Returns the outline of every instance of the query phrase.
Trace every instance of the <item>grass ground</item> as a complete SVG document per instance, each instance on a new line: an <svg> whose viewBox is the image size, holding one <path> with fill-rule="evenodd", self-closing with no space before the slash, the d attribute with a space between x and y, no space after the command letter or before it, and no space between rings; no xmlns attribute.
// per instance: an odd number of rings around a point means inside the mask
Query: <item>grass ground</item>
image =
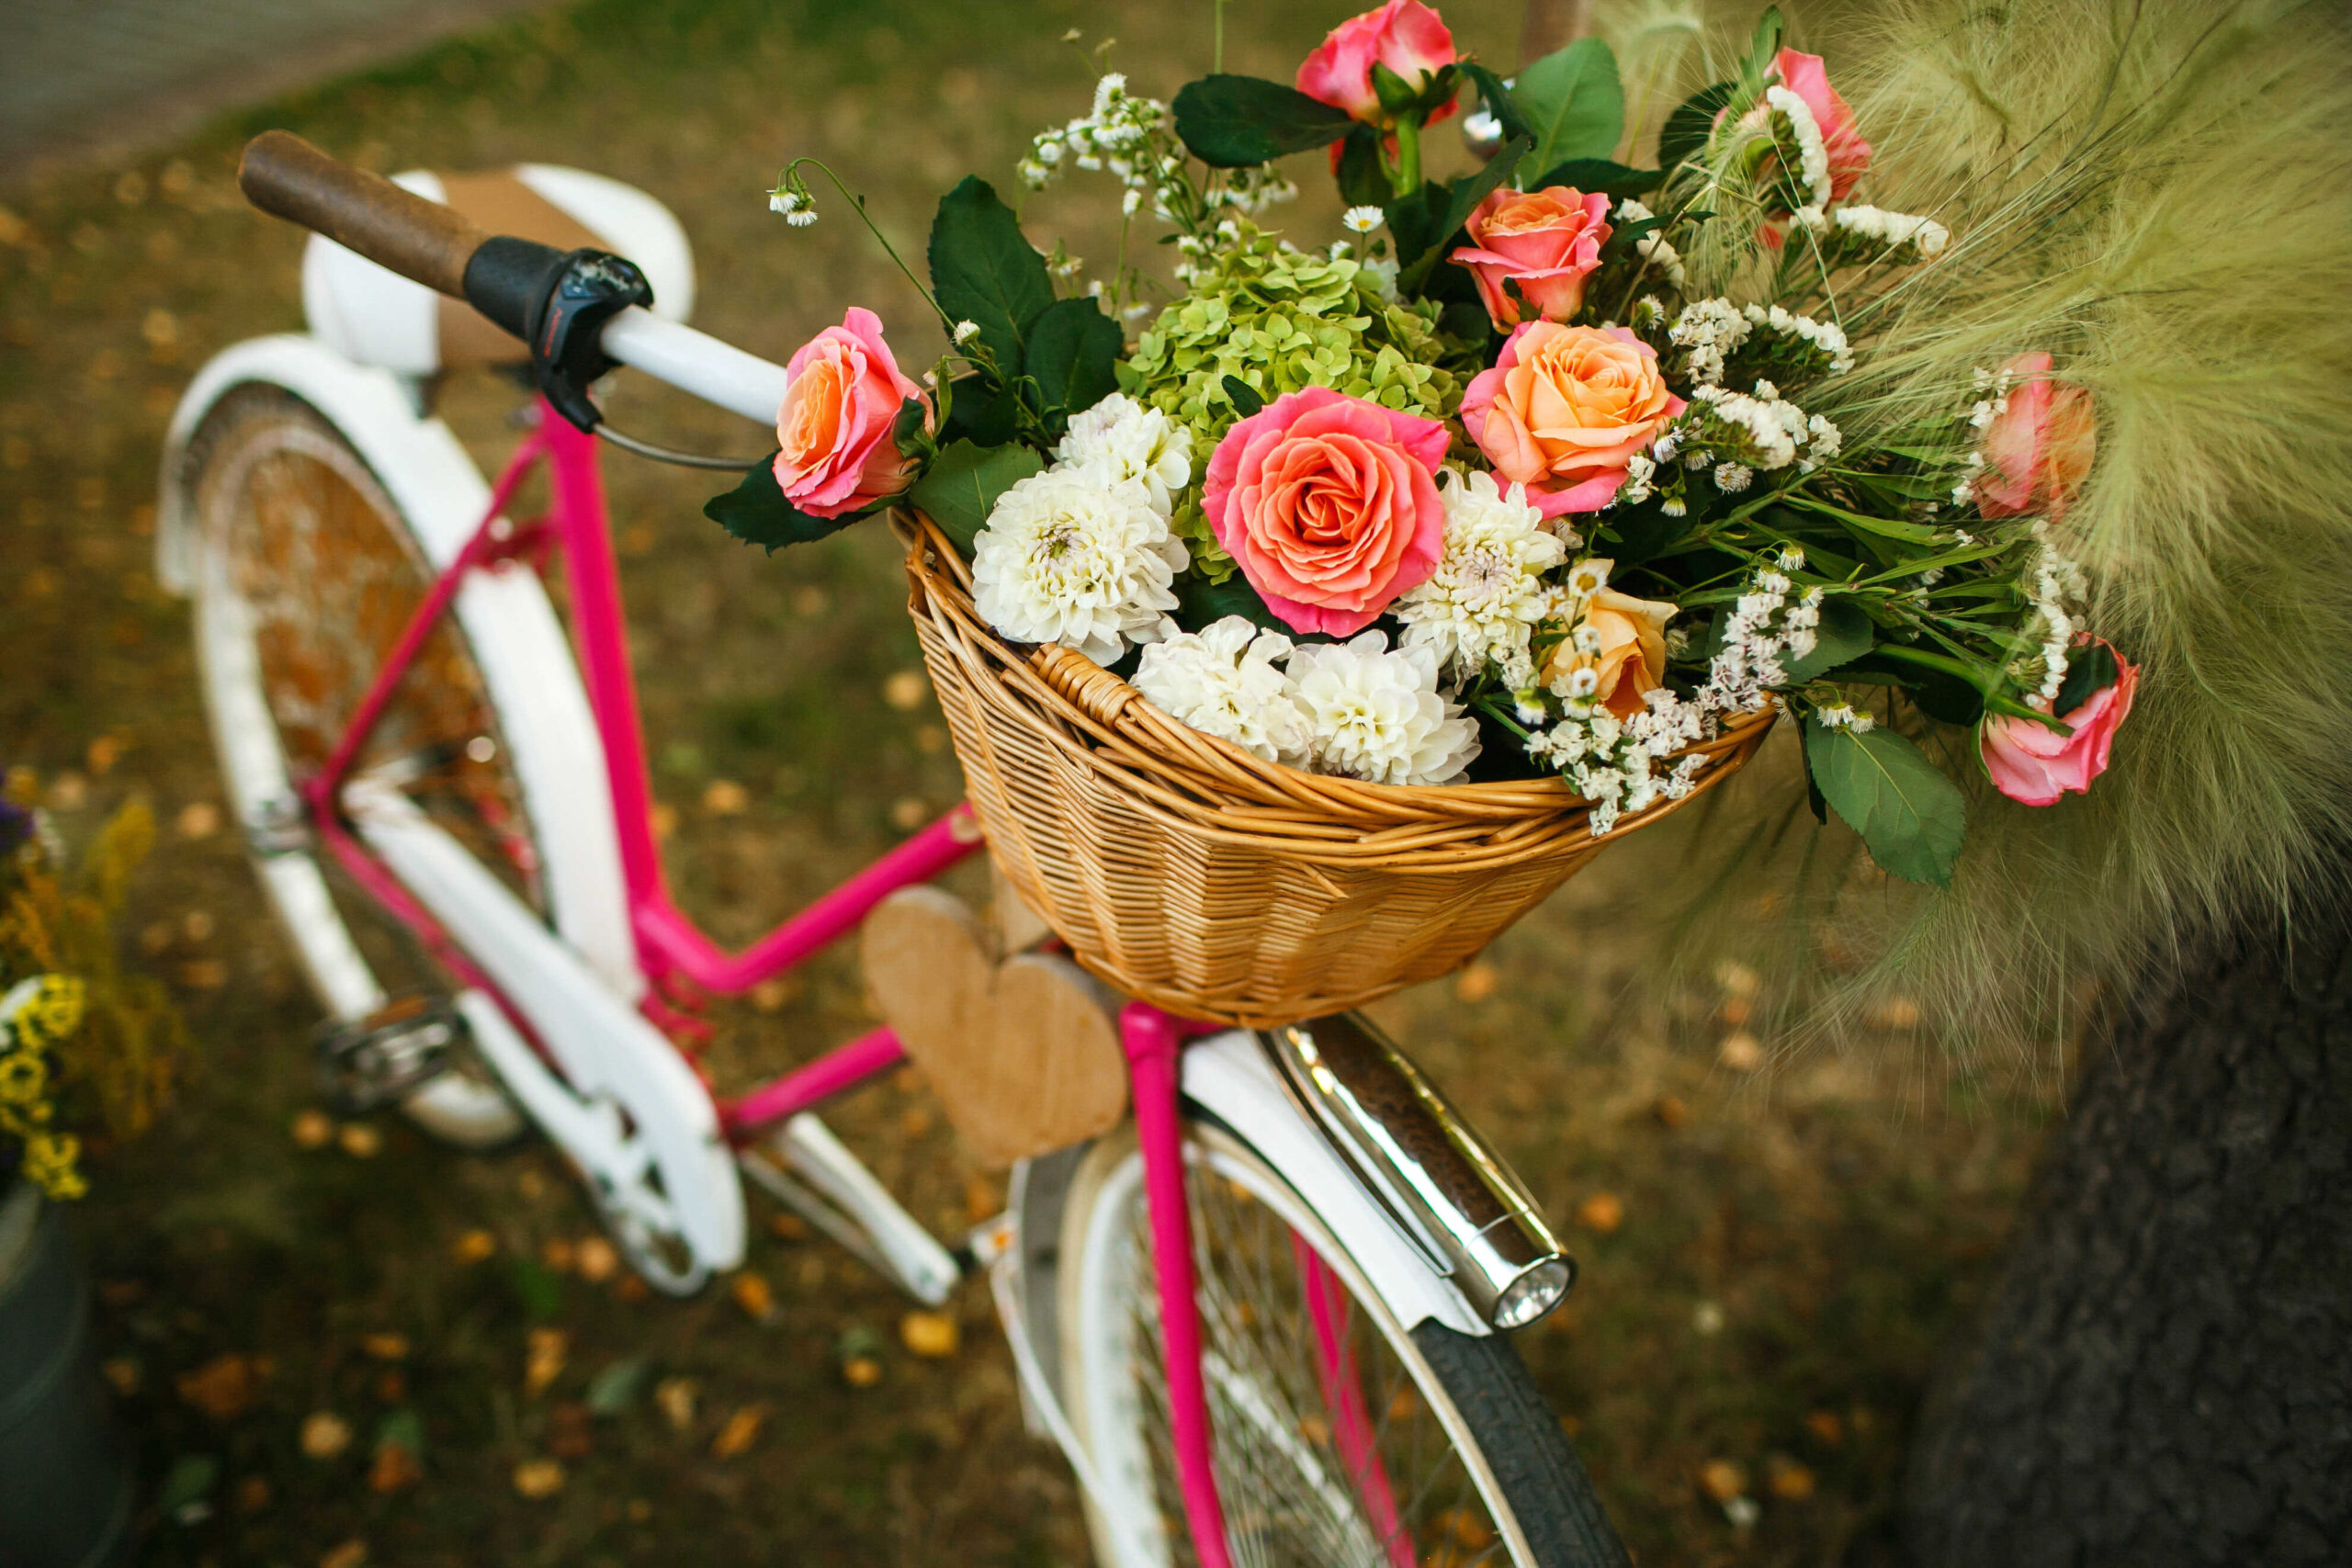
<svg viewBox="0 0 2352 1568"><path fill-rule="evenodd" d="M841 211L800 232L768 216L759 193L786 154L819 152L845 171L901 248L920 239L937 192L971 169L1004 183L1025 136L1081 108L1091 73L1062 30L1111 31L1137 85L1163 95L1206 65L1207 6L709 1L656 7L594 0L443 46L409 63L261 108L143 160L7 193L0 233L0 760L32 769L69 838L133 793L157 803L166 841L137 884L127 941L175 987L201 1047L201 1074L161 1132L101 1156L81 1220L100 1279L103 1346L150 1484L144 1561L165 1564L1074 1563L1086 1560L1071 1483L1052 1450L1023 1435L1009 1366L977 1290L956 1303L962 1348L936 1360L900 1348L900 1302L826 1246L760 1226L745 1278L685 1303L649 1298L601 1269L589 1211L544 1146L460 1157L388 1120L306 1148L292 1134L310 1100L303 1041L315 1016L219 812L184 612L150 573L155 454L177 391L209 354L253 333L299 327L298 235L244 210L230 184L235 149L252 130L283 124L371 167L571 162L640 184L673 206L697 243L706 328L777 358L853 301L873 305L915 345L917 310ZM1615 850L1461 977L1378 1010L1501 1145L1575 1236L1586 1270L1572 1303L1523 1345L1643 1565L1878 1562L1909 1417L1941 1337L1982 1283L2051 1107L2024 1090L1934 1072L1883 1074L1919 1052L1894 1015L1872 1049L1756 1075L1737 972L1662 996L1631 982L1656 854ZM697 514L703 486L618 460L612 470L647 714L681 895L722 936L742 940L955 799L959 783L933 709L893 705L888 678L917 664L887 539L865 529L774 561L735 547ZM845 1105L836 1122L925 1217L951 1229L989 1210L993 1184L963 1165L925 1088L909 1077ZM732 1084L804 1058L867 1019L848 955L834 954L804 987L726 1014L711 1063ZM1252 6L1228 16L1228 64L1281 75L1340 9ZM624 423L694 444L749 446L752 433L652 389L622 386ZM498 454L514 396L488 379L450 387L443 407L485 464ZM1032 205L1033 231L1102 255L1104 193L1080 187ZM1509 57L1515 7L1449 4L1464 42ZM841 1351L880 1337L880 1382L853 1387ZM1332 203L1308 199L1284 220L1322 239ZM378 1454L386 1436L419 1453L416 1473ZM1735 1491L1761 1506L1744 1528L1720 1504Z"/></svg>

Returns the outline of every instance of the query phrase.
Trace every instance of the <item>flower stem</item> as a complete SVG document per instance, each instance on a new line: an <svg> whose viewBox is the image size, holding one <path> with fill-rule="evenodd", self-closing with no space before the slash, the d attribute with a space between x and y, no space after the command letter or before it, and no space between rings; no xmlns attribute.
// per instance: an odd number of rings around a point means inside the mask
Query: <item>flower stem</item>
<svg viewBox="0 0 2352 1568"><path fill-rule="evenodd" d="M1395 129L1398 146L1397 161L1391 180L1393 193L1400 197L1409 195L1422 184L1422 162L1419 137L1421 128L1417 120L1406 119L1398 121Z"/></svg>
<svg viewBox="0 0 2352 1568"><path fill-rule="evenodd" d="M888 257L931 308L952 340L956 323L948 317L926 284L913 273L867 212L862 199L850 190L836 173L820 159L804 156L794 160L786 168L779 186L786 184L803 165L814 165L828 178L849 204Z"/></svg>

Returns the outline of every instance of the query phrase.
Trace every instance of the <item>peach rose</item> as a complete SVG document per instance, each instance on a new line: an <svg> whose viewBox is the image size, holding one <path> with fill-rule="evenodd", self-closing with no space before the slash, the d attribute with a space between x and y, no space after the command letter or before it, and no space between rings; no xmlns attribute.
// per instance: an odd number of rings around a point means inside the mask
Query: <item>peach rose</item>
<svg viewBox="0 0 2352 1568"><path fill-rule="evenodd" d="M1654 351L1625 328L1573 327L1542 321L1520 324L1506 342L1495 367L1472 379L1460 410L1463 425L1502 479L1525 484L1531 502L1547 516L1598 510L1611 500L1624 481L1627 460L1645 448L1688 405L1665 387Z"/></svg>
<svg viewBox="0 0 2352 1568"><path fill-rule="evenodd" d="M906 489L913 463L899 453L892 437L893 422L906 399L924 397L921 388L900 373L885 342L879 319L871 311L853 306L839 327L827 327L788 360L789 381L778 416L779 452L774 461L775 477L783 494L804 513L828 519L861 509Z"/></svg>
<svg viewBox="0 0 2352 1568"><path fill-rule="evenodd" d="M1859 133L1851 109L1830 85L1822 58L1784 48L1775 57L1770 74L1807 105L1822 134L1827 157L1833 199L1843 199L1870 166L1874 150Z"/></svg>
<svg viewBox="0 0 2352 1568"><path fill-rule="evenodd" d="M1367 626L1399 593L1427 580L1441 557L1445 512L1433 479L1450 441L1442 423L1402 413L1323 387L1282 396L1229 430L1210 457L1204 479L1203 507L1216 536L1273 613L1298 631L1347 637Z"/></svg>
<svg viewBox="0 0 2352 1568"><path fill-rule="evenodd" d="M1577 626L1589 627L1598 638L1598 649L1590 651L1577 649L1573 633L1552 651L1543 672L1545 682L1555 692L1595 703L1623 720L1644 710L1645 694L1662 684L1666 663L1665 628L1678 609L1672 603L1643 601L1604 587L1593 594ZM1593 671L1591 689L1579 692L1578 671Z"/></svg>
<svg viewBox="0 0 2352 1568"><path fill-rule="evenodd" d="M1380 125L1387 121L1373 82L1372 68L1376 62L1415 87L1457 60L1453 37L1437 12L1417 0L1387 0L1387 4L1335 27L1302 64L1295 80L1297 90L1366 124ZM1445 118L1455 111L1450 101L1430 117L1430 124Z"/></svg>
<svg viewBox="0 0 2352 1568"><path fill-rule="evenodd" d="M1483 304L1498 330L1507 330L1522 321L1522 301L1544 320L1564 322L1582 307L1586 277L1600 265L1600 250L1613 231L1605 220L1611 206L1607 195L1581 193L1568 186L1550 186L1533 193L1498 188L1479 203L1465 223L1471 243L1453 252L1448 260L1470 270Z"/></svg>
<svg viewBox="0 0 2352 1568"><path fill-rule="evenodd" d="M2044 351L2018 355L2003 367L2012 380L2006 407L1984 431L1983 448L1985 465L1974 483L1978 506L1986 518L2002 518L2041 510L2052 520L2060 519L2088 475L2096 451L2096 423L2089 391L2051 379L2052 356Z"/></svg>
<svg viewBox="0 0 2352 1568"><path fill-rule="evenodd" d="M2064 736L2033 720L2011 716L1987 716L1980 724L1980 752L1989 775L2003 795L2032 807L2054 804L2064 792L2086 793L2091 783L2108 768L2114 733L2131 711L2139 669L2117 654L2118 679L2059 718L2072 729Z"/></svg>

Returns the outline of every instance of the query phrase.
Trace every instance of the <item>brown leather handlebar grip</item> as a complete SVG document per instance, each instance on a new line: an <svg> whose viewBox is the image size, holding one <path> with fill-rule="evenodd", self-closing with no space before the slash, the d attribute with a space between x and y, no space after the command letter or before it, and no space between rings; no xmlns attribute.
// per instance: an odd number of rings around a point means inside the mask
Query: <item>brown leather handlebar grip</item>
<svg viewBox="0 0 2352 1568"><path fill-rule="evenodd" d="M239 166L238 183L253 206L319 233L401 276L448 296L463 299L466 265L487 235L449 208L413 194L381 176L343 164L291 132L272 130L256 136L246 146Z"/></svg>

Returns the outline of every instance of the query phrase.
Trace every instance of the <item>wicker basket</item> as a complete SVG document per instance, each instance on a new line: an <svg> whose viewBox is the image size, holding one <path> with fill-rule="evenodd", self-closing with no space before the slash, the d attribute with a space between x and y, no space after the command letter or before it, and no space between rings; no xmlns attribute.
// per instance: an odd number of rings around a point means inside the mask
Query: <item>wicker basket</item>
<svg viewBox="0 0 2352 1568"><path fill-rule="evenodd" d="M901 511L893 523L909 547L910 610L967 779L969 798L1002 873L1087 969L1122 992L1189 1017L1261 1027L1341 1011L1460 967L1600 849L1587 829L1588 805L1558 779L1431 787L1390 786L1307 773L1265 761L1162 714L1125 682L1067 647L1009 645L977 616L967 566L929 518ZM1711 758L1687 801L1749 759L1771 722L1762 714L1691 750ZM1612 832L1658 820L1680 802L1662 802Z"/></svg>

